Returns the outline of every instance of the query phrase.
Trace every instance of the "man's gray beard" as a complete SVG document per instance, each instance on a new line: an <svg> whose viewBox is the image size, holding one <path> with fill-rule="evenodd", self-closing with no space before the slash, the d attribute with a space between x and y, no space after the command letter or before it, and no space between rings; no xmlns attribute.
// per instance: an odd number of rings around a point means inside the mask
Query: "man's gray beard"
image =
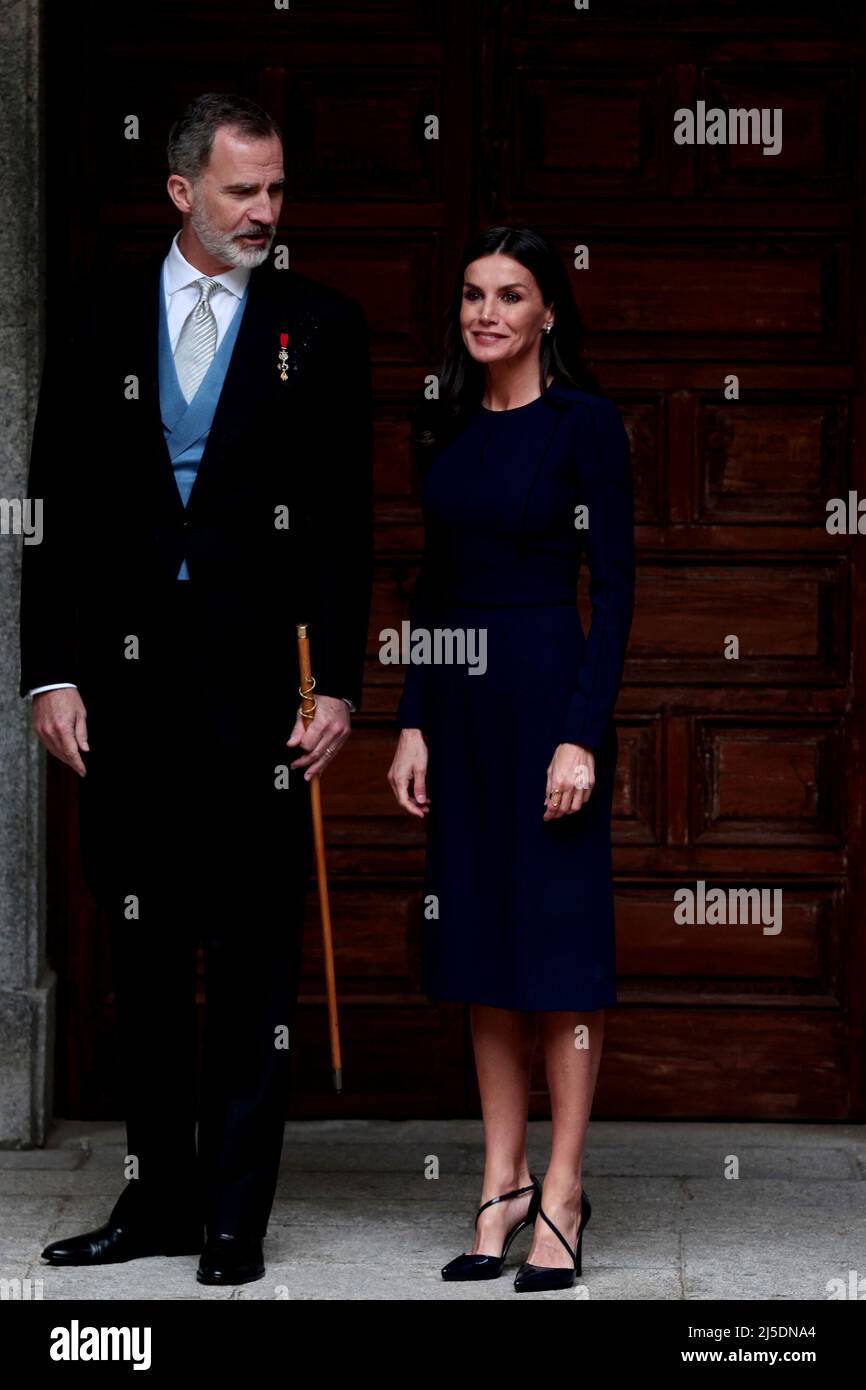
<svg viewBox="0 0 866 1390"><path fill-rule="evenodd" d="M236 267L247 267L254 268L262 264L268 259L272 242L275 234L275 228L268 234L266 245L260 248L252 247L244 248L234 239L234 234L221 232L214 228L204 213L193 208L190 217L191 224L203 248L216 259Z"/></svg>

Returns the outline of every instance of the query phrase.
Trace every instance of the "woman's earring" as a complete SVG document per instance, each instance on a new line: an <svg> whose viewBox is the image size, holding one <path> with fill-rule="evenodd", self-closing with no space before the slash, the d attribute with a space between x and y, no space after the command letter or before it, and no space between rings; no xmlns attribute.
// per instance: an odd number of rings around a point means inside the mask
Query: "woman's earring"
<svg viewBox="0 0 866 1390"><path fill-rule="evenodd" d="M543 332L546 334L550 334L552 330L553 326L552 322L548 322L543 325Z"/></svg>

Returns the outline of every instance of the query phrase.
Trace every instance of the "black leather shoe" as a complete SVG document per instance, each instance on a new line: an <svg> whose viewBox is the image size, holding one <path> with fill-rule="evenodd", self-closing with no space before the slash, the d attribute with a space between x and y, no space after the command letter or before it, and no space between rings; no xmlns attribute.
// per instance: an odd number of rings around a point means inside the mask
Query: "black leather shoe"
<svg viewBox="0 0 866 1390"><path fill-rule="evenodd" d="M145 1204L133 1196L131 1189L126 1189L116 1203L107 1221L95 1230L52 1242L42 1252L42 1258L54 1265L90 1265L116 1263L157 1255L188 1255L201 1253L204 1242L204 1225L187 1214L180 1219L168 1217L164 1208L154 1207L145 1214Z"/></svg>
<svg viewBox="0 0 866 1390"><path fill-rule="evenodd" d="M475 1218L476 1227L481 1212L494 1204L528 1192L533 1194L525 1217L516 1223L506 1234L501 1254L497 1256L479 1253L462 1253L441 1269L442 1278L447 1281L459 1281L492 1279L500 1276L511 1244L519 1232L534 1223L540 1205L541 1185L537 1177L531 1174L531 1184L491 1198L479 1208Z"/></svg>
<svg viewBox="0 0 866 1390"><path fill-rule="evenodd" d="M208 1237L200 1259L196 1277L199 1282L205 1284L240 1284L255 1281L264 1277L265 1269L261 1240L257 1237L237 1236L222 1233Z"/></svg>
<svg viewBox="0 0 866 1390"><path fill-rule="evenodd" d="M581 1192L581 1218L574 1252L562 1233L550 1219L541 1206L538 1213L564 1246L573 1262L573 1268L541 1266L524 1262L518 1271L514 1281L514 1287L517 1292L535 1292L573 1287L582 1270L582 1243L584 1231L591 1214L591 1205L587 1196Z"/></svg>

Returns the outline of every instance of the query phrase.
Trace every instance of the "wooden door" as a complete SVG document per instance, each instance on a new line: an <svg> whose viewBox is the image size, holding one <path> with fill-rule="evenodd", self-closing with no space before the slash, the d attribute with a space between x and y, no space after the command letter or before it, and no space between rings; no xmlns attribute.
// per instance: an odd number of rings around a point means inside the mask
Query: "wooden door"
<svg viewBox="0 0 866 1390"><path fill-rule="evenodd" d="M377 633L406 617L422 536L408 453L408 421L426 375L436 369L452 272L466 238L493 221L532 224L553 237L569 260L585 245L590 264L572 274L600 379L622 408L632 442L638 509L639 574L635 623L618 714L620 754L614 830L621 1007L609 1013L597 1115L844 1119L863 1115L863 777L864 623L862 539L827 533L827 501L866 484L854 446L862 407L862 229L860 203L863 19L856 5L833 5L624 1L581 11L555 0L481 0L474 6L406 0L294 0L289 10L188 0L120 13L115 30L62 6L48 14L48 173L53 208L49 289L77 263L92 261L106 241L130 258L167 241L176 225L164 192L163 141L173 115L198 90L241 90L259 99L284 125L289 183L282 224L295 267L359 297L372 324L376 402L377 562L363 713L324 790L346 1083L343 1097L331 1096L315 891L308 898L304 980L295 1039L293 1116L474 1114L476 1099L465 1010L428 1004L418 988L422 830L397 811L386 782L401 673L379 665ZM114 1114L117 1088L104 1061L113 1025L103 926L82 887L75 849L74 789L62 768L51 779L51 943L62 980L58 1041L59 1114ZM676 145L673 113L696 105L782 109L784 148L772 158L749 146ZM678 924L674 894L702 883L710 890L781 889L782 930L770 935L759 925ZM119 131L127 113L139 114L142 136L131 148ZM726 399L725 380L737 376L740 399ZM546 1107L540 1068L533 1112Z"/></svg>
<svg viewBox="0 0 866 1390"><path fill-rule="evenodd" d="M827 533L827 502L864 488L863 457L853 454L863 389L861 149L863 14L854 6L626 3L579 12L549 0L517 0L487 10L497 43L485 77L487 119L497 163L481 221L536 224L554 237L569 261L588 247L588 267L572 274L602 380L624 411L636 477L639 562L636 614L618 720L621 750L615 818L618 958L622 1007L610 1014L596 1114L764 1118L844 1118L863 1114L863 773L864 643L862 538ZM675 143L677 111L780 108L784 139L777 155L752 145ZM711 890L779 889L782 923L678 922L675 894Z"/></svg>

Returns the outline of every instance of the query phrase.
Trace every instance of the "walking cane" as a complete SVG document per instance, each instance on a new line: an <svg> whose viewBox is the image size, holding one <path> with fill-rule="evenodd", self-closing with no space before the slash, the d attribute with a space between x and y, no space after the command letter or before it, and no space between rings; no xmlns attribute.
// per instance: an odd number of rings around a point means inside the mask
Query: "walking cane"
<svg viewBox="0 0 866 1390"><path fill-rule="evenodd" d="M323 947L328 1003L330 1043L334 1089L339 1094L342 1089L342 1073L333 949L325 857L320 780L318 772L310 778L311 801L319 898L322 925ZM297 627L300 685L298 689L302 699L301 713L306 725L314 718L316 701L312 694L316 683L311 673L307 625L299 623Z"/></svg>

